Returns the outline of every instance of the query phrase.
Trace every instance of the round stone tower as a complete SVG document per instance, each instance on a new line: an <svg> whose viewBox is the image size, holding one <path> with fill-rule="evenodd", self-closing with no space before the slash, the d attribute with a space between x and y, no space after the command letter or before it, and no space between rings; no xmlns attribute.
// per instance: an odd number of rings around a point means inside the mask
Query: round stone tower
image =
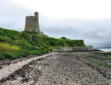
<svg viewBox="0 0 111 85"><path fill-rule="evenodd" d="M36 30L37 28L36 32L40 33L39 24L39 16L38 12L36 12L34 13L36 25L35 23L36 26Z"/></svg>
<svg viewBox="0 0 111 85"><path fill-rule="evenodd" d="M27 16L26 18L25 27L25 31L34 32L41 33L39 27L39 23L38 12L36 12L35 11L34 16Z"/></svg>

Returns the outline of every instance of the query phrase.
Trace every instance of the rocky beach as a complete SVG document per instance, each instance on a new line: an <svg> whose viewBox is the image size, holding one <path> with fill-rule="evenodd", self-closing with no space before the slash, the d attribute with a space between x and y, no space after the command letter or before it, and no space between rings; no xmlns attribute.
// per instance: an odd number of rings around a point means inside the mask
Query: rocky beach
<svg viewBox="0 0 111 85"><path fill-rule="evenodd" d="M89 65L86 61L83 56L85 56L91 54L91 52L59 52L55 54L51 53L53 54L50 56L44 57L46 58L35 59L30 62L19 69L12 73L7 77L0 80L0 85L111 85L111 79L106 76L104 76L104 73L102 73L96 69L95 70L96 65L96 63L94 68L94 66L90 64L92 62L89 62ZM110 69L107 68L109 71L110 73Z"/></svg>

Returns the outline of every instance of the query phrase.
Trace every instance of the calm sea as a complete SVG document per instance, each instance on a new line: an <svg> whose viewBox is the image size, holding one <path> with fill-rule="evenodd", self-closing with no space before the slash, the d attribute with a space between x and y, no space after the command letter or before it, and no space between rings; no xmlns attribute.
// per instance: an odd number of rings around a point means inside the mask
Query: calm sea
<svg viewBox="0 0 111 85"><path fill-rule="evenodd" d="M102 49L98 49L106 52L111 52L111 48L100 48Z"/></svg>

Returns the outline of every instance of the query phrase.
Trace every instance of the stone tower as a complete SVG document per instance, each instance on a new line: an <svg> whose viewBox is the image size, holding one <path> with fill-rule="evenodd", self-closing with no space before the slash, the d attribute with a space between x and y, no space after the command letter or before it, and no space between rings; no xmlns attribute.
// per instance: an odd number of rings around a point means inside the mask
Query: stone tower
<svg viewBox="0 0 111 85"><path fill-rule="evenodd" d="M26 18L25 27L25 31L33 32L42 33L40 32L39 23L38 12L36 12L35 11L34 16L27 16Z"/></svg>

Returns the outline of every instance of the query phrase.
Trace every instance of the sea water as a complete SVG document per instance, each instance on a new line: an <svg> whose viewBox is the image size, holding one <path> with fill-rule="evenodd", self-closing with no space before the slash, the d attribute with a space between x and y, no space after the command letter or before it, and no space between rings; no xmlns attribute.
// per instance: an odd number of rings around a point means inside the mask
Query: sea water
<svg viewBox="0 0 111 85"><path fill-rule="evenodd" d="M103 48L99 49L99 50L107 52L111 52L111 48Z"/></svg>

